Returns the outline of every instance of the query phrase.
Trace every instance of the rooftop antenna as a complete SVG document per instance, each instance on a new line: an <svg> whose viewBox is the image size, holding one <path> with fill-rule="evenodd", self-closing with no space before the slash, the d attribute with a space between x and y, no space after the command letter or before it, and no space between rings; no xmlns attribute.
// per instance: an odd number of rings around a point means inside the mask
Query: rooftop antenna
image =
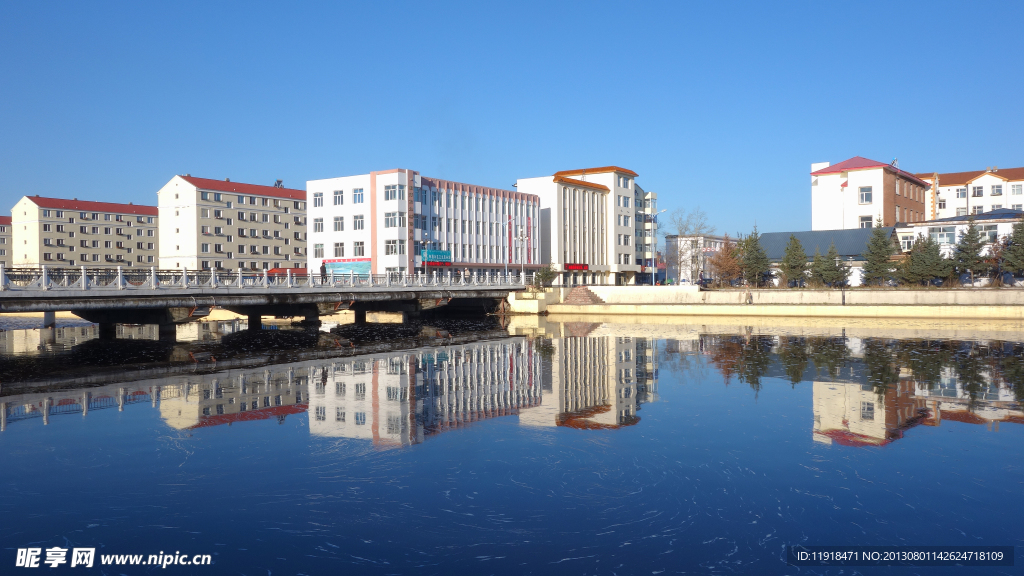
<svg viewBox="0 0 1024 576"><path fill-rule="evenodd" d="M892 166L898 170L899 169L898 164L898 158L894 157L894 159L891 164L891 166Z"/></svg>
<svg viewBox="0 0 1024 576"><path fill-rule="evenodd" d="M283 180L279 179L277 179L274 185L275 188L283 188Z"/></svg>

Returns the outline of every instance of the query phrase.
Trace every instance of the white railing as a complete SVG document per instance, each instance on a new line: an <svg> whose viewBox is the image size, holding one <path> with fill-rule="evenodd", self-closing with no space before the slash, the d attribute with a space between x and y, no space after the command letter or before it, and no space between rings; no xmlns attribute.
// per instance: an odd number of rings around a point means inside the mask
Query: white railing
<svg viewBox="0 0 1024 576"><path fill-rule="evenodd" d="M166 270L118 267L114 269L64 268L52 269L45 266L37 269L7 269L0 263L0 292L23 292L111 290L156 290L230 288L239 289L310 290L355 289L449 288L458 289L488 288L522 288L533 282L533 274L508 273L476 274L453 271L411 274L394 272L382 274L293 274L289 269L283 273L263 271L212 271Z"/></svg>

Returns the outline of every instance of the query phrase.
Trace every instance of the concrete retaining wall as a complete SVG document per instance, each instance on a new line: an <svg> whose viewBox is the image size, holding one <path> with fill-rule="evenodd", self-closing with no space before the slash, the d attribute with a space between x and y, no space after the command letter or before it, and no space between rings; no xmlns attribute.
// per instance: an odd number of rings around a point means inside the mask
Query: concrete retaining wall
<svg viewBox="0 0 1024 576"><path fill-rule="evenodd" d="M668 304L664 305L648 304L613 304L578 306L560 304L547 306L549 314L616 315L705 316L783 316L806 317L861 318L908 318L957 319L964 318L1010 320L1024 320L1024 306L1016 305L916 305L912 304L892 305L822 305L754 304L750 305L734 304Z"/></svg>
<svg viewBox="0 0 1024 576"><path fill-rule="evenodd" d="M749 291L750 303L756 305L844 305L848 306L871 305L902 306L907 305L925 306L1000 305L1024 305L1024 290L1008 288L1004 289L905 290L753 290ZM725 290L699 291L696 287L642 286L590 286L590 290L609 304L748 304L748 290Z"/></svg>

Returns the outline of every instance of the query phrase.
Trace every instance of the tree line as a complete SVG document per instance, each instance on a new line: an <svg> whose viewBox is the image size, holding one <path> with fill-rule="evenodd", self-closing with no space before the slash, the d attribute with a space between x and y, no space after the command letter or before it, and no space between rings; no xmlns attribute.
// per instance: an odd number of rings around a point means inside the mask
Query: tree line
<svg viewBox="0 0 1024 576"><path fill-rule="evenodd" d="M918 235L909 252L901 260L892 258L900 252L898 245L877 221L863 255L862 277L864 285L895 285L920 286L955 283L965 274L973 284L975 279L990 277L1001 279L1005 273L1017 275L1024 274L1024 221L1016 223L1011 234L992 243L988 254L983 254L987 242L973 218L969 218L967 229L961 233L950 255L944 256L936 239L926 235ZM716 286L744 284L756 287L770 286L777 275L781 286L843 287L849 284L850 266L842 260L834 242L823 256L816 247L813 257L809 257L798 238L791 236L776 270L772 270L772 264L760 242L760 235L756 226L750 234L733 241L726 234L723 248L708 259Z"/></svg>

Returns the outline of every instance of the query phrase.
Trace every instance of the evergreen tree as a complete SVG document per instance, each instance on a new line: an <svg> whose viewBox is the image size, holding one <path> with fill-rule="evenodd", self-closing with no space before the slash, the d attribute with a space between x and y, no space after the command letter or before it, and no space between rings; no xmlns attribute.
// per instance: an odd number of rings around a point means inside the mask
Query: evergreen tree
<svg viewBox="0 0 1024 576"><path fill-rule="evenodd" d="M827 254L824 258L826 269L825 280L832 288L847 285L850 273L850 267L842 261L833 241Z"/></svg>
<svg viewBox="0 0 1024 576"><path fill-rule="evenodd" d="M805 279L808 266L806 253L799 240L792 234L786 247L784 255L780 263L780 268L787 283L794 283L797 287L801 286L801 281Z"/></svg>
<svg viewBox="0 0 1024 576"><path fill-rule="evenodd" d="M753 231L744 241L743 260L743 270L745 278L756 287L762 283L770 269L770 262L759 240L760 235L755 224Z"/></svg>
<svg viewBox="0 0 1024 576"><path fill-rule="evenodd" d="M887 230L882 227L882 221L878 219L874 228L866 250L863 255L865 259L863 270L863 278L866 285L874 284L881 285L893 276L894 268L890 258L894 253L895 247L891 239L891 230Z"/></svg>
<svg viewBox="0 0 1024 576"><path fill-rule="evenodd" d="M950 261L943 257L938 243L930 237L919 235L902 267L902 278L905 283L913 285L925 284L935 279L943 279L949 277L952 269Z"/></svg>
<svg viewBox="0 0 1024 576"><path fill-rule="evenodd" d="M973 282L974 277L985 273L989 266L984 260L981 254L985 244L980 231L976 224L974 217L969 217L967 230L962 233L956 244L952 258L958 273L970 273Z"/></svg>
<svg viewBox="0 0 1024 576"><path fill-rule="evenodd" d="M810 277L813 284L818 286L826 284L825 278L828 274L828 263L816 246L815 254L810 269Z"/></svg>
<svg viewBox="0 0 1024 576"><path fill-rule="evenodd" d="M1024 220L1014 225L1012 233L1009 238L1009 244L1004 252L1003 269L1015 274L1020 274L1024 273Z"/></svg>

